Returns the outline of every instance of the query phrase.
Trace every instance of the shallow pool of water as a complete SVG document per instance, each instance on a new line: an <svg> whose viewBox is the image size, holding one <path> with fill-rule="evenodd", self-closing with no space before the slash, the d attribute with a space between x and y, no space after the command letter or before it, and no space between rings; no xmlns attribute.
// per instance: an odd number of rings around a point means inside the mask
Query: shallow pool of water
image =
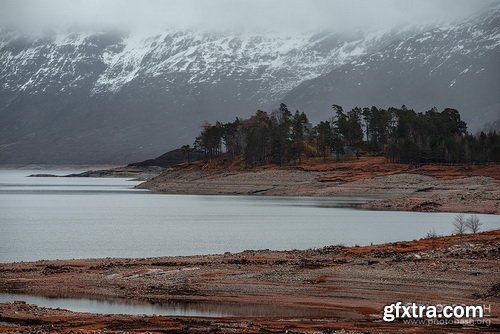
<svg viewBox="0 0 500 334"><path fill-rule="evenodd" d="M19 294L0 293L0 303L11 303L17 301L23 301L27 303L41 307L52 308L59 308L76 312L103 314L148 315L179 316L202 317L232 317L236 316L247 317L269 317L278 316L282 317L297 316L336 316L334 311L309 308L280 306L257 304L235 304L213 303L208 302L198 303L173 302L157 303L136 302L122 299L113 299L109 300L101 299L47 297Z"/></svg>

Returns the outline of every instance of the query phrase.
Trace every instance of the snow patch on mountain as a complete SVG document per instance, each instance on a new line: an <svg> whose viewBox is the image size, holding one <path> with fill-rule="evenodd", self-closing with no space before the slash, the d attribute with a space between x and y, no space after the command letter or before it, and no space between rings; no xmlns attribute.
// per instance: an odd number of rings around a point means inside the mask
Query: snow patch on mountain
<svg viewBox="0 0 500 334"><path fill-rule="evenodd" d="M103 33L72 33L33 37L0 31L0 60L3 65L0 75L0 84L3 90L33 93L52 89L59 92L71 94L72 88L87 86L91 95L115 94L133 82L144 84L153 82L166 92L178 85L219 84L229 78L242 82L255 82L254 96L259 101L270 101L279 97L303 81L316 77L371 51L392 34L382 31L355 38L348 38L330 33L306 33L291 35L272 33L262 35L246 33L214 33L183 30L170 30L160 34L123 36Z"/></svg>

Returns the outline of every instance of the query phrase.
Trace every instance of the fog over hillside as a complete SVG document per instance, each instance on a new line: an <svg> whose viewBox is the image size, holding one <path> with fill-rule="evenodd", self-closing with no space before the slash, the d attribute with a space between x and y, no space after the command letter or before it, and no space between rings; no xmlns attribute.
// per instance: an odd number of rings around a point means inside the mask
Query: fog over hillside
<svg viewBox="0 0 500 334"><path fill-rule="evenodd" d="M322 30L328 30L336 32L347 32L386 29L411 24L419 25L437 22L444 22L462 19L476 13L495 1L491 0L421 0L417 1L405 0L273 0L137 0L22 0L18 1L2 0L0 4L0 20L5 24L14 25L21 29L71 26L98 29L122 28L137 31L153 31L169 28L184 28L219 30L244 30L256 32L280 31L285 32L306 32Z"/></svg>
<svg viewBox="0 0 500 334"><path fill-rule="evenodd" d="M184 144L190 144L204 121L226 120L251 114L258 108L270 110L282 101L309 114L315 120L329 118L331 103L343 104L348 108L358 105L406 105L422 110L433 106L458 108L475 130L500 118L499 75L500 23L498 1L265 1L0 1L0 163L125 163L149 158Z"/></svg>

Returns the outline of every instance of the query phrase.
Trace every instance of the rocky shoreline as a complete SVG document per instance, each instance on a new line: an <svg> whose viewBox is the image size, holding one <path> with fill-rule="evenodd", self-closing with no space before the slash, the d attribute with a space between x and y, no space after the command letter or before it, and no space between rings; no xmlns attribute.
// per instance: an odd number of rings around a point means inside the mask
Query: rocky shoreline
<svg viewBox="0 0 500 334"><path fill-rule="evenodd" d="M99 170L92 170L77 174L71 174L63 177L119 177L142 181L136 188L168 194L211 195L246 195L324 197L354 197L367 199L365 203L354 205L360 208L374 210L401 211L478 213L485 214L500 214L500 164L476 165L430 165L414 166L390 163L382 156L338 163L332 162L280 167L272 165L248 169L233 165L223 166L199 160L193 163L184 163L168 168L149 166L130 166ZM34 174L29 177L61 177L49 174Z"/></svg>
<svg viewBox="0 0 500 334"><path fill-rule="evenodd" d="M165 168L152 166L146 167L133 167L127 166L125 167L117 167L108 169L92 170L86 171L81 173L64 175L63 176L59 175L49 174L45 173L41 174L32 174L27 177L67 177L71 178L78 177L92 177L97 178L101 177L118 178L132 178L139 181L145 181L159 175Z"/></svg>
<svg viewBox="0 0 500 334"><path fill-rule="evenodd" d="M335 163L279 168L272 166L249 170L226 168L206 168L200 165L191 164L165 170L159 175L137 186L139 188L167 194L242 195L294 196L305 196L328 197L335 196L371 198L375 199L361 205L362 208L377 210L456 212L500 214L500 165L469 166L465 165L451 166L426 165L418 167L389 163L383 158L373 158L344 163Z"/></svg>
<svg viewBox="0 0 500 334"><path fill-rule="evenodd" d="M244 316L212 318L200 317L144 316L80 314L59 309L48 309L20 303L0 303L0 331L147 331L168 330L181 333L215 331L219 333L257 333L280 332L287 330L291 333L352 333L409 332L413 333L440 332L493 333L499 330L500 284L500 230L477 234L434 238L362 247L331 246L318 249L283 251L264 250L199 256L132 259L61 260L24 263L0 264L0 292L65 297L119 298L155 302L180 301L184 302L228 304L255 304L314 310L313 314L286 316L273 315L257 317ZM410 326L400 322L388 323L381 322L382 306L399 300L426 303L491 304L491 326L460 325Z"/></svg>

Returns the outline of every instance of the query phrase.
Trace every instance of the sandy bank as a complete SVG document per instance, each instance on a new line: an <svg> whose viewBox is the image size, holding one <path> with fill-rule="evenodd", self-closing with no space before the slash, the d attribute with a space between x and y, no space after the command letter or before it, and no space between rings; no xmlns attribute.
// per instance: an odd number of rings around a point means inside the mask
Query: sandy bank
<svg viewBox="0 0 500 334"><path fill-rule="evenodd" d="M167 170L137 187L154 191L172 194L216 194L239 195L328 196L372 197L377 199L361 206L365 208L387 210L459 212L500 214L500 165L480 166L439 166L429 165L417 167L389 163L383 158L371 158L345 163L334 163L283 168L269 167L255 170L221 169L208 169L198 165L189 165Z"/></svg>
<svg viewBox="0 0 500 334"><path fill-rule="evenodd" d="M284 317L245 317L210 319L199 318L79 315L68 311L39 308L24 304L0 304L0 330L104 330L152 330L167 329L183 332L198 332L217 331L221 333L245 332L254 333L290 330L294 332L326 333L332 330L349 329L356 333L400 332L425 333L432 329L427 326L416 327L395 323L389 324L381 322L381 313L384 305L398 300L431 303L491 304L493 326L434 326L431 332L494 332L498 330L500 299L499 291L500 263L500 230L478 234L437 238L362 247L331 246L319 249L299 251L246 251L242 253L200 256L135 259L110 259L43 261L0 265L0 291L64 297L76 296L113 297L149 301L181 301L243 304L247 303L318 309L329 312L330 316Z"/></svg>

